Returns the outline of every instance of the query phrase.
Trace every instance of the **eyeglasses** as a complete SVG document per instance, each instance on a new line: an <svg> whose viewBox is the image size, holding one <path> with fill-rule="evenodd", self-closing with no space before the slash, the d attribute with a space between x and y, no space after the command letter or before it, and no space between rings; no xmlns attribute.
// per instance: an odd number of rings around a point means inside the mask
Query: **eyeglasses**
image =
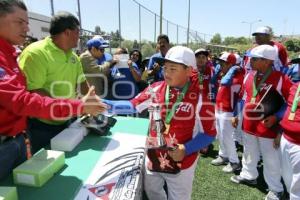
<svg viewBox="0 0 300 200"><path fill-rule="evenodd" d="M99 48L98 50L102 52L106 51L105 50L104 48Z"/></svg>

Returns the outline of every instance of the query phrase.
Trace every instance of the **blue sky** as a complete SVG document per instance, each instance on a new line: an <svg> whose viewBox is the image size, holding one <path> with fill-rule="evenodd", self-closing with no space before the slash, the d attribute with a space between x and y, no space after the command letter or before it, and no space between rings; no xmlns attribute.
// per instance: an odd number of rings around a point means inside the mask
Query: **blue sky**
<svg viewBox="0 0 300 200"><path fill-rule="evenodd" d="M251 22L261 19L261 22L253 23L252 32L259 26L268 25L273 28L275 35L283 35L300 34L299 16L300 14L300 0L250 0L246 1L238 0L190 0L191 4L190 21L190 29L199 31L197 33L206 33L206 40L216 33L220 33L222 37L231 36L249 36L250 27L249 23L241 23L242 21ZM80 0L81 8L82 27L93 31L95 26L99 25L101 29L107 32L118 30L118 0ZM137 4L132 0L121 0L121 19L122 25L121 30L123 38L132 39L139 39L139 27L138 19L139 13ZM171 22L187 28L188 20L188 0L163 0L163 17ZM154 15L141 8L142 30L142 39L154 40L154 23ZM30 11L51 16L50 0L24 0ZM65 10L77 15L77 0L54 0L54 5L55 11ZM160 9L160 0L135 0L152 11L159 15ZM171 41L176 43L177 37L177 27L169 22L168 29L166 21L163 22L163 33L168 33ZM186 29L179 28L178 35L179 42L186 42ZM159 20L157 17L156 30L156 37L159 32ZM202 39L205 35L199 34Z"/></svg>

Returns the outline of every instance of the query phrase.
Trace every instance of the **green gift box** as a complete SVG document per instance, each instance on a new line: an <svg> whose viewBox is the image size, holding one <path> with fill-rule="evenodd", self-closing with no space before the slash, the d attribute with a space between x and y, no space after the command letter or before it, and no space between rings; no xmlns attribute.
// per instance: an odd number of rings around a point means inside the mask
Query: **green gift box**
<svg viewBox="0 0 300 200"><path fill-rule="evenodd" d="M16 187L0 187L0 200L18 200L17 190Z"/></svg>
<svg viewBox="0 0 300 200"><path fill-rule="evenodd" d="M38 152L30 159L26 161L14 169L13 172L14 183L17 184L25 185L29 186L40 187L46 183L54 174L64 166L65 162L65 156L64 152L50 150L46 150L42 149L42 150Z"/></svg>

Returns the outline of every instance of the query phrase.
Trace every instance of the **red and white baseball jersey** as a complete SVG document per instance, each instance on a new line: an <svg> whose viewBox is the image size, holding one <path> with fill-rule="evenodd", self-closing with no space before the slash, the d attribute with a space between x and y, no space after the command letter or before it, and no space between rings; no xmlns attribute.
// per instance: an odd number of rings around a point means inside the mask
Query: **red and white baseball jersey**
<svg viewBox="0 0 300 200"><path fill-rule="evenodd" d="M255 71L251 71L245 78L244 83L244 87L245 103L244 110L243 125L242 129L247 133L260 137L269 138L275 138L277 134L273 129L265 127L263 123L263 119L255 119L248 116L246 111L253 109L253 105L251 102L251 100L253 92L253 87L254 77L256 73ZM288 77L280 72L276 71L272 71L270 75L262 86L261 89L265 88L271 85L274 89L276 89L286 100L288 97L289 91L290 87L291 89L292 83ZM263 96L262 91L263 90L260 90L257 95L256 99L256 103ZM257 78L257 84L259 83L261 78Z"/></svg>
<svg viewBox="0 0 300 200"><path fill-rule="evenodd" d="M210 83L212 76L213 78L214 72L213 66L209 61L208 63L205 67L204 72L197 72L196 70L192 73L198 73L198 77L201 78L202 76L203 80L203 84L202 82L203 88L203 92L201 93L206 94L202 97L207 98L207 100L215 99L217 97L211 96L216 94L213 93L213 87L215 87L217 86ZM199 84L201 84L200 80L199 79Z"/></svg>
<svg viewBox="0 0 300 200"><path fill-rule="evenodd" d="M240 92L243 82L244 77L244 73L242 70L238 70L233 77L232 84L227 86L223 85L220 84L219 87L217 94L216 101L216 110L227 112L233 112L239 98Z"/></svg>
<svg viewBox="0 0 300 200"><path fill-rule="evenodd" d="M286 139L291 142L296 144L300 145L300 105L298 102L297 108L295 113L295 117L293 120L289 120L288 118L290 114L291 109L296 92L298 87L300 83L296 83L291 87L289 95L287 102L288 106L284 116L280 124L282 126L283 130L283 134Z"/></svg>
<svg viewBox="0 0 300 200"><path fill-rule="evenodd" d="M172 119L170 123L170 127L169 132L165 137L169 139L175 138L179 144L183 144L187 142L193 138L198 132L198 131L213 135L213 129L207 125L202 124L210 124L214 125L214 118L210 118L206 120L200 122L196 122L196 116L197 108L201 108L198 110L203 110L202 105L198 105L199 103L203 103L202 98L199 101L199 96L201 92L199 86L198 75L194 71L190 79L190 85L185 96L179 104ZM165 96L167 85L165 81L164 81L154 83L150 86L156 94L156 101L161 105L161 116L164 122L165 121L166 113ZM147 108L151 105L151 95L148 88L147 88L133 99L130 101L139 112ZM168 109L170 110L176 101L178 95L180 94L181 90L177 88L170 88L169 95L169 101L170 101ZM183 159L181 168L184 169L189 168L193 164L197 157L197 153L193 153ZM202 127L202 131L194 127L196 123L200 123ZM156 133L151 131L149 136L156 137Z"/></svg>
<svg viewBox="0 0 300 200"><path fill-rule="evenodd" d="M215 117L215 103L211 101L213 100L211 99L215 99L212 87L216 87L216 85L212 85L210 82L211 79L214 74L213 66L211 65L207 65L203 74L203 89L200 89L199 101L198 102L196 110L196 123L195 127L194 132L204 132L207 134L211 136L216 136ZM195 71L194 70L193 74L195 77L198 72L198 78L199 76L199 72ZM200 85L200 80L199 83Z"/></svg>

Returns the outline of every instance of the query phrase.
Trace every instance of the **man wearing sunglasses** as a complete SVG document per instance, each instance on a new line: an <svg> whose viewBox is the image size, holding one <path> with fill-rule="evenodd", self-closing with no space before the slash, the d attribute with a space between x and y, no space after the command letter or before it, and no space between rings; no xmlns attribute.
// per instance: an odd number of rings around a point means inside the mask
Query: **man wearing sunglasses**
<svg viewBox="0 0 300 200"><path fill-rule="evenodd" d="M87 49L85 52L80 55L80 61L81 61L84 73L90 85L94 85L96 94L102 97L107 98L108 92L108 76L110 72L110 68L117 62L116 60L106 61L102 64L98 64L97 61L100 58L104 55L105 50L108 46L108 44L102 39L104 38L95 38L88 40L87 45L86 43Z"/></svg>

